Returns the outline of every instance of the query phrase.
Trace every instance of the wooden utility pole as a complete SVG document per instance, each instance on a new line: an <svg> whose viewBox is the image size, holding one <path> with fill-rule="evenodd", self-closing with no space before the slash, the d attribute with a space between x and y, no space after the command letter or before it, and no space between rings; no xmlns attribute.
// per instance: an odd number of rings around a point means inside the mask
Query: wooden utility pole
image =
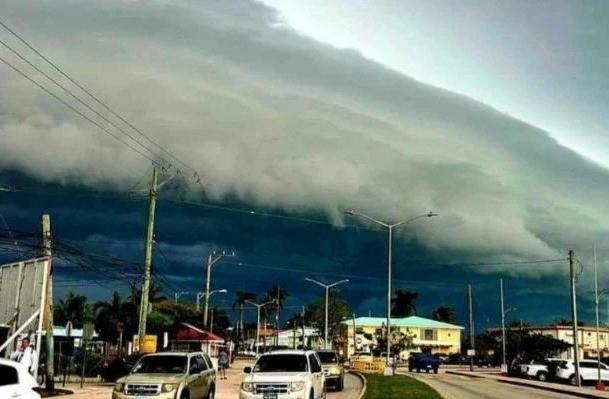
<svg viewBox="0 0 609 399"><path fill-rule="evenodd" d="M45 352L46 356L45 367L45 390L50 393L54 392L54 347L53 322L52 267L52 263L51 259L52 253L51 223L49 214L42 214L42 252L44 256L48 258L49 265L48 270L46 290L46 299L43 311L43 327L46 332L46 339ZM40 347L35 349L40 352Z"/></svg>
<svg viewBox="0 0 609 399"><path fill-rule="evenodd" d="M468 300L469 316L470 338L470 349L475 351L475 339L473 319L472 293L472 289L471 284L468 284ZM474 359L475 355L470 356L470 371L473 371Z"/></svg>
<svg viewBox="0 0 609 399"><path fill-rule="evenodd" d="M140 352L146 333L146 328L149 305L149 295L151 275L152 254L154 238L154 225L157 191L157 186L158 174L156 164L153 168L152 181L149 196L149 204L148 221L146 237L145 253L143 273L142 284L140 308L138 332L138 345L137 352Z"/></svg>
<svg viewBox="0 0 609 399"><path fill-rule="evenodd" d="M572 320L573 328L572 326L573 334L574 361L576 384L577 386L581 386L579 363L578 326L577 316L576 293L576 289L575 285L576 281L576 277L574 269L574 251L569 249L568 255L570 271L571 299Z"/></svg>

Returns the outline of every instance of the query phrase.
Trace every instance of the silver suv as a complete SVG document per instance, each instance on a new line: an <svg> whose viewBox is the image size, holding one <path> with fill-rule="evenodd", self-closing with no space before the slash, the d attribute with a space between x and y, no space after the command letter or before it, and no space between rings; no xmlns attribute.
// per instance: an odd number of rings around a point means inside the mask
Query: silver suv
<svg viewBox="0 0 609 399"><path fill-rule="evenodd" d="M241 384L240 399L325 399L325 379L320 360L316 352L312 351L292 350L283 350L263 354L258 358L253 367L246 367L244 371L245 375Z"/></svg>

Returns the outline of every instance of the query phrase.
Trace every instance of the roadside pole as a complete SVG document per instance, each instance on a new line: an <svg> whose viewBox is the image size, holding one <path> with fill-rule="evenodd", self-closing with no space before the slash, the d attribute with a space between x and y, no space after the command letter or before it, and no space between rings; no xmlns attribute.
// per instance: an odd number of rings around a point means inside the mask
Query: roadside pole
<svg viewBox="0 0 609 399"><path fill-rule="evenodd" d="M579 366L579 356L578 333L577 316L576 293L576 285L575 287L576 278L574 270L574 251L569 249L568 255L570 271L571 297L572 317L573 329L574 361L575 370L576 386L581 387L580 373Z"/></svg>
<svg viewBox="0 0 609 399"><path fill-rule="evenodd" d="M137 352L139 353L146 334L146 328L149 304L149 294L151 275L152 253L154 237L154 224L156 204L158 172L155 164L153 170L151 186L149 196L149 204L148 221L146 237L145 254L143 276L139 314L138 337L138 345Z"/></svg>
<svg viewBox="0 0 609 399"><path fill-rule="evenodd" d="M353 334L354 351L354 355L357 351L357 347L356 330L356 316L354 312L352 316L353 318Z"/></svg>
<svg viewBox="0 0 609 399"><path fill-rule="evenodd" d="M506 341L505 318L504 296L503 285L503 280L504 279L500 278L500 293L501 311L502 333L502 364L501 366L502 370L507 367L506 358Z"/></svg>
<svg viewBox="0 0 609 399"><path fill-rule="evenodd" d="M595 305L596 327L596 340L597 362L597 378L596 389L603 391L605 390L605 386L601 378L601 365L600 343L599 308L599 303L600 297L598 287L598 274L596 252L596 246L594 246L593 254L594 256L594 269L595 291Z"/></svg>
<svg viewBox="0 0 609 399"><path fill-rule="evenodd" d="M48 270L46 290L46 299L43 311L43 326L46 332L46 350L45 373L45 388L46 392L51 393L55 391L54 386L54 346L53 323L53 315L52 262L52 250L51 227L50 214L42 214L42 239L43 255L48 257L49 266ZM39 352L41 348L36 348Z"/></svg>
<svg viewBox="0 0 609 399"><path fill-rule="evenodd" d="M468 300L469 316L470 338L470 348L472 352L470 356L470 371L473 371L474 366L475 348L475 338L473 321L472 302L472 289L471 284L468 284Z"/></svg>
<svg viewBox="0 0 609 399"><path fill-rule="evenodd" d="M306 345L305 328L305 308L303 304L302 309L302 340L303 344L302 345L304 350L306 349Z"/></svg>

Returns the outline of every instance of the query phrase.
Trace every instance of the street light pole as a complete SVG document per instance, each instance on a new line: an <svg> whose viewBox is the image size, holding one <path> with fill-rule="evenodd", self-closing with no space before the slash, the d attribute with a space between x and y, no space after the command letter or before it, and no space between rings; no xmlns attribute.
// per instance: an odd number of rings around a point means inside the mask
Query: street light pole
<svg viewBox="0 0 609 399"><path fill-rule="evenodd" d="M206 270L206 277L204 310L204 326L208 326L208 311L209 305L210 289L211 269L222 257L227 256L234 256L234 253L227 253L223 252L216 254L215 252L211 252L208 256Z"/></svg>
<svg viewBox="0 0 609 399"><path fill-rule="evenodd" d="M260 324L260 314L261 308L269 304L277 302L274 298L273 300L263 303L259 304L249 300L245 300L245 303L249 303L251 305L255 306L257 309L257 322L256 335L256 339L255 346L256 354L257 356L259 352L258 349L259 338ZM265 337L265 343L266 341L266 335Z"/></svg>
<svg viewBox="0 0 609 399"><path fill-rule="evenodd" d="M429 218L437 216L439 215L431 212L392 224L375 219L362 213L357 212L354 210L347 210L343 212L348 215L360 217L388 229L388 256L387 261L388 265L387 282L387 318L386 323L387 327L386 364L389 367L391 354L390 353L391 308L392 284L392 247L393 229L402 225L405 225L422 218Z"/></svg>
<svg viewBox="0 0 609 399"><path fill-rule="evenodd" d="M207 295L208 301L210 297L215 294L218 293L226 294L228 292L227 289L217 289L219 290L214 290L210 291ZM213 320L211 320L210 327L210 332L211 330L211 325L213 325ZM207 319L207 314L204 315L204 320ZM204 324L206 329L208 327L207 324ZM198 295L199 297L199 294ZM213 309L212 310L213 312ZM213 316L213 313L212 314Z"/></svg>
<svg viewBox="0 0 609 399"><path fill-rule="evenodd" d="M178 304L179 297L181 296L190 293L187 291L179 291L174 294L174 298L175 304Z"/></svg>
<svg viewBox="0 0 609 399"><path fill-rule="evenodd" d="M594 247L594 268L595 290L595 303L596 325L596 336L597 358L597 369L598 377L596 387L597 390L604 390L605 388L604 384L601 378L601 371L600 364L601 360L600 347L600 336L599 307L600 297L608 293L609 291L608 289L604 289L599 292L598 287L598 272L597 268L596 247Z"/></svg>
<svg viewBox="0 0 609 399"><path fill-rule="evenodd" d="M328 305L329 289L340 284L349 282L348 279L341 280L330 284L325 284L313 279L307 277L305 280L311 282L320 286L325 289L325 320L324 343L324 349L328 350Z"/></svg>

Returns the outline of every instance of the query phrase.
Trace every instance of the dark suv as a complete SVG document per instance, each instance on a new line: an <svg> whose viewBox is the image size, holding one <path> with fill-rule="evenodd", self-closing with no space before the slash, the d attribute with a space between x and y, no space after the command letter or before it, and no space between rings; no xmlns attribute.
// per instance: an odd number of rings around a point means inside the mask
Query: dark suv
<svg viewBox="0 0 609 399"><path fill-rule="evenodd" d="M439 358L435 356L429 354L417 353L412 353L408 360L408 368L411 373L415 368L417 372L421 372L421 370L425 370L427 372L433 371L434 373L438 373L440 362Z"/></svg>

